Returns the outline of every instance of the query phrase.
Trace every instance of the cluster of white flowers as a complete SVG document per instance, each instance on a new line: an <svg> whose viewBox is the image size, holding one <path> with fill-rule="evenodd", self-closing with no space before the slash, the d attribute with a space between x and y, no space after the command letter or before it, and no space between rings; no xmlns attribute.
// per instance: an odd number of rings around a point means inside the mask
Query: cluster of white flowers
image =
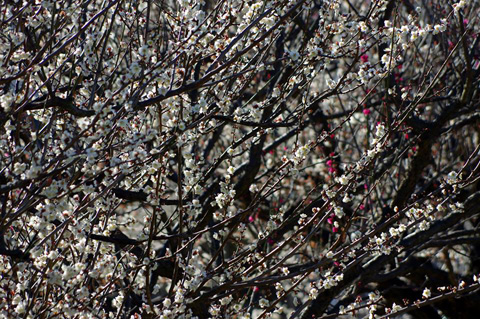
<svg viewBox="0 0 480 319"><path fill-rule="evenodd" d="M306 157L310 150L310 144L305 144L297 149L294 156L293 161L293 162L295 165L299 165Z"/></svg>
<svg viewBox="0 0 480 319"><path fill-rule="evenodd" d="M453 171L449 173L446 178L446 182L449 184L454 184L458 182L459 180L457 176L457 173Z"/></svg>
<svg viewBox="0 0 480 319"><path fill-rule="evenodd" d="M230 189L228 184L224 182L220 182L221 189L221 193L218 193L215 198L216 204L220 209L222 209L227 208L229 203L234 199L236 192L234 189ZM211 204L214 205L214 203Z"/></svg>
<svg viewBox="0 0 480 319"><path fill-rule="evenodd" d="M11 93L13 92L8 91L0 96L0 106L3 108L4 112L9 112L15 99L15 96Z"/></svg>
<svg viewBox="0 0 480 319"><path fill-rule="evenodd" d="M394 313L399 311L403 308L401 306L396 304L397 303L393 303L392 305L391 312Z"/></svg>
<svg viewBox="0 0 480 319"><path fill-rule="evenodd" d="M389 2L380 0L373 7L361 1L222 1L184 0L166 3L76 0L64 2L50 1L9 1L3 6L0 45L0 123L0 170L2 206L2 250L0 270L4 284L0 289L0 317L114 318L129 313L133 319L153 315L161 319L196 318L200 302L212 318L249 318L275 304L290 310L294 293L299 303L316 299L324 289L346 289L351 282L344 282L345 266L362 252L389 254L400 251L397 241L407 232L422 232L449 212L464 212L463 205L454 198L463 178L451 171L441 184L442 192L412 207L402 202L398 221L366 241L365 229L378 227L374 220L381 206L392 198L403 175L403 163L395 162L391 171L377 178L375 164L409 124L399 122L408 99L415 99L417 79L426 80L444 62L446 45L429 45L444 40L434 35L457 30L456 12L465 15L466 38L480 31L471 18L478 2L457 0L450 13L437 13L433 22L423 7L413 12L398 8L394 18L377 27ZM237 288L252 280L269 280L271 276L283 277L271 295L255 288L239 297ZM332 264L296 283L287 265L298 264L301 272L306 260ZM330 242L315 238L324 227L331 227L341 247L333 249ZM430 122L435 114L421 103L412 114ZM434 145L458 169L461 165L441 142ZM454 65L463 63L463 56L454 54L451 60ZM360 306L360 302L339 310L344 313ZM381 103L393 114L386 119ZM400 91L402 100L389 101ZM316 204L312 216L305 208ZM388 75L390 88L381 87ZM381 297L375 294L369 301L376 303ZM371 317L377 308L372 304L369 309ZM430 94L443 92L435 86ZM247 179L251 185L237 185ZM400 161L413 159L398 155ZM393 303L392 312L401 309ZM427 288L423 298L431 297ZM356 11L365 18L354 17ZM202 304L210 297L214 302Z"/></svg>
<svg viewBox="0 0 480 319"><path fill-rule="evenodd" d="M467 4L468 3L464 0L460 0L459 2L455 3L452 5L454 9L455 12L458 12L462 10Z"/></svg>
<svg viewBox="0 0 480 319"><path fill-rule="evenodd" d="M389 230L389 232L392 237L396 237L403 233L407 230L407 226L406 225L402 223L397 227L391 227Z"/></svg>
<svg viewBox="0 0 480 319"><path fill-rule="evenodd" d="M349 178L347 176L343 175L337 178L337 182L341 184L342 185L347 185L349 182Z"/></svg>

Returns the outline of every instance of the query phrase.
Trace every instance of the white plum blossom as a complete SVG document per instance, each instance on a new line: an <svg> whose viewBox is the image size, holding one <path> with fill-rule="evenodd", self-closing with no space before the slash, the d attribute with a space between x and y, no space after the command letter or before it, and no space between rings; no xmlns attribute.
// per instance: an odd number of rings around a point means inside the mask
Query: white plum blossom
<svg viewBox="0 0 480 319"><path fill-rule="evenodd" d="M431 293L430 289L426 288L423 290L422 297L426 299L427 299L431 297Z"/></svg>
<svg viewBox="0 0 480 319"><path fill-rule="evenodd" d="M261 298L259 302L259 306L262 308L264 308L268 307L269 303L269 301L267 299L263 298Z"/></svg>

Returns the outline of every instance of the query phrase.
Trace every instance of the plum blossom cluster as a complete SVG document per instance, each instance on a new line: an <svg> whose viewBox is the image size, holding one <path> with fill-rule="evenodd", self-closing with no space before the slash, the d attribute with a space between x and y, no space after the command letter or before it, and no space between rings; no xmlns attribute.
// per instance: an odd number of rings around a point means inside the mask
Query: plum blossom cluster
<svg viewBox="0 0 480 319"><path fill-rule="evenodd" d="M386 317L395 313L426 317L434 310L448 317L460 317L476 308L464 297L479 289L479 193L480 2L434 0L427 3L384 0L236 0L126 1L121 0L15 1L2 4L0 55L0 318L156 318L166 319L239 318ZM447 298L463 313L453 313Z"/></svg>

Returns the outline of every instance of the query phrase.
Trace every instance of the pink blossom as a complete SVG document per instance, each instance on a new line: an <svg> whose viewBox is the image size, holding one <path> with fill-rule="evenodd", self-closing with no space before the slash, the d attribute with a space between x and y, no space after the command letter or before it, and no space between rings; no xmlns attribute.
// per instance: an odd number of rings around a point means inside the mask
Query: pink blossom
<svg viewBox="0 0 480 319"><path fill-rule="evenodd" d="M452 41L448 41L449 49L450 51L454 49L453 48L455 47L455 45Z"/></svg>
<svg viewBox="0 0 480 319"><path fill-rule="evenodd" d="M333 224L334 215L333 214L328 218L327 219L327 223L329 224Z"/></svg>

